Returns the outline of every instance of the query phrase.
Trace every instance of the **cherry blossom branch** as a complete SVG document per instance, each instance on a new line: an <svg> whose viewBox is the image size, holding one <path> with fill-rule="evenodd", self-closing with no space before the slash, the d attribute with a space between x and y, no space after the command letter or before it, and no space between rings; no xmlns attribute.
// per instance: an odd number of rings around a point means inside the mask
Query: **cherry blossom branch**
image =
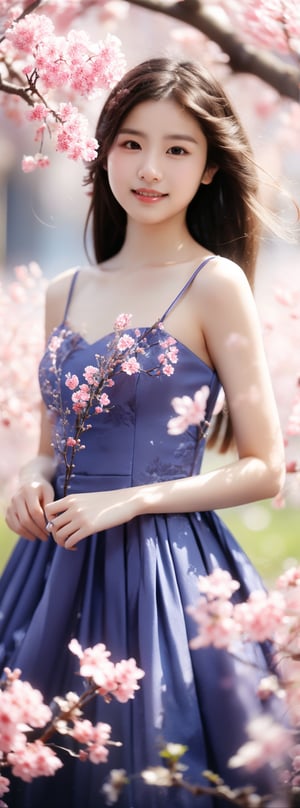
<svg viewBox="0 0 300 808"><path fill-rule="evenodd" d="M133 658L122 660L115 664L110 661L110 653L102 643L83 651L77 640L73 639L68 648L80 659L80 674L87 684L81 696L68 692L64 698L55 696L54 701L59 709L55 711L44 703L42 694L27 682L20 679L21 670L4 668L5 678L0 683L0 769L11 770L13 775L29 782L37 777L53 775L64 765L55 750L64 748L49 742L54 734L69 736L79 744L77 753L69 749L64 750L83 761L89 759L96 764L106 762L108 755L108 746L119 746L121 742L110 740L111 725L101 722L94 725L82 715L85 705L96 696L101 696L106 701L116 700L123 703L134 697L135 691L139 689L138 680L144 676L144 671L138 668ZM6 808L6 804L1 799L9 790L9 778L0 774L0 804ZM1 730L4 724L6 733Z"/></svg>
<svg viewBox="0 0 300 808"><path fill-rule="evenodd" d="M258 797L251 788L241 788L238 794L227 786L221 779L213 775L217 784L213 787L209 786L192 785L183 779L179 781L174 776L172 785L179 787L196 797L206 795L226 801L233 805L240 806L243 808L253 808L254 800L256 808L261 808L268 803L270 799L270 795Z"/></svg>
<svg viewBox="0 0 300 808"><path fill-rule="evenodd" d="M12 95L18 96L24 100L29 106L34 106L35 102L32 96L28 95L28 87L20 87L17 85L2 79L1 74L0 75L0 90L5 93Z"/></svg>
<svg viewBox="0 0 300 808"><path fill-rule="evenodd" d="M224 800L233 805L239 806L242 808L262 808L270 801L270 795L258 795L252 786L243 786L239 788L231 789L219 775L209 770L203 771L202 776L208 781L207 785L197 783L193 784L184 779L182 773L185 768L181 763L181 759L187 750L185 745L174 743L167 743L165 747L161 750L160 755L165 761L165 766L150 767L141 772L141 777L148 786L156 787L163 786L168 788L176 787L181 789L196 797L205 795Z"/></svg>
<svg viewBox="0 0 300 808"><path fill-rule="evenodd" d="M40 5L41 5L42 0L33 0L23 11L16 20L18 21L24 18L30 13L31 13Z"/></svg>
<svg viewBox="0 0 300 808"><path fill-rule="evenodd" d="M23 82L23 86L3 80L0 73L0 89L5 93L21 97L29 106L34 107L38 99L44 106L53 116L56 121L61 121L60 116L56 113L54 109L50 108L42 94L39 91L36 85L39 76L35 70L33 75L27 77L27 86ZM22 77L16 72L14 74L20 82L21 85L22 81ZM7 66L9 71L11 69Z"/></svg>
<svg viewBox="0 0 300 808"><path fill-rule="evenodd" d="M233 805L239 806L242 808L253 808L254 803L256 808L263 808L270 800L270 795L262 796L260 797L254 793L252 789L246 787L241 789L238 794L227 786L225 784L221 779L216 780L216 787L193 785L184 780L177 781L174 777L172 784L174 786L180 787L195 797L207 795L216 798L224 800Z"/></svg>
<svg viewBox="0 0 300 808"><path fill-rule="evenodd" d="M76 340L79 336L70 331L63 331L60 336L53 335L48 347L51 359L51 369L55 379L55 386L50 385L48 374L42 380L42 387L47 395L50 395L50 409L60 417L64 435L56 434L54 445L65 466L65 474L63 496L67 494L70 481L74 473L76 452L85 448L81 441L81 435L93 427L89 421L92 414L98 416L103 412L107 412L114 406L105 390L114 386L114 377L122 372L130 376L142 372L148 375L172 375L178 358L178 349L175 344L176 340L165 333L162 324L157 321L150 327L142 330L129 328L130 333L124 333L132 315L121 313L115 322L111 340L107 343L108 351L107 356L95 353L95 365L89 365L84 370L82 384L74 373L66 372L64 385L71 391L70 402L64 407L61 391L61 363L57 363L57 354L64 342ZM146 353L150 346L159 349L155 364L143 369L138 360L139 356ZM68 419L72 409L76 416L73 434L68 434L69 427Z"/></svg>
<svg viewBox="0 0 300 808"><path fill-rule="evenodd" d="M236 34L230 23L225 21L223 17L221 22L217 15L216 7L207 5L201 0L185 0L168 4L161 0L131 0L131 4L152 11L164 14L190 25L200 31L211 40L217 43L220 47L229 57L229 64L233 72L253 74L274 88L280 95L285 96L295 101L300 101L299 87L300 83L300 71L298 67L290 64L274 54L263 49L259 49L251 44L242 41Z"/></svg>
<svg viewBox="0 0 300 808"><path fill-rule="evenodd" d="M23 19L29 14L36 10L41 4L42 0L33 0L21 13L16 19L15 22L18 22ZM6 35L4 32L4 34L0 36L0 45L4 40Z"/></svg>

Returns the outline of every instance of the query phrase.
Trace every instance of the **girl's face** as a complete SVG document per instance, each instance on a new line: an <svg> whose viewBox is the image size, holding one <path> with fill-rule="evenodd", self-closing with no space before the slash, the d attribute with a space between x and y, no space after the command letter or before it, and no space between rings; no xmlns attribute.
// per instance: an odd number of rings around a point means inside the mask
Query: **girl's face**
<svg viewBox="0 0 300 808"><path fill-rule="evenodd" d="M216 171L215 167L206 168L207 152L207 144L206 139L197 121L175 101L170 100L145 101L133 108L124 120L108 155L107 164L108 177L112 193L131 219L143 223L158 223L179 215L183 217L201 182L208 184Z"/></svg>

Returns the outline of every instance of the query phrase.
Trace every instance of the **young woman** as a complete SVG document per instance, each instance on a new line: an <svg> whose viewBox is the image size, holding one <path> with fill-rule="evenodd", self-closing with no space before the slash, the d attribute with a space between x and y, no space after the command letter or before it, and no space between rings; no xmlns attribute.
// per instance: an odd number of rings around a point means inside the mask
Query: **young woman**
<svg viewBox="0 0 300 808"><path fill-rule="evenodd" d="M261 223L267 218L257 199L257 179L250 147L237 117L219 84L199 65L155 58L131 70L109 95L98 122L99 155L88 171L92 189L90 209L97 266L62 273L48 287L46 316L47 346L39 371L44 402L39 455L21 473L20 486L7 511L7 525L22 536L2 577L1 592L3 663L22 668L22 675L49 698L80 686L67 644L74 636L84 648L102 641L111 652L113 661L133 656L146 675L131 704L94 702L92 717L112 724L112 737L124 745L111 750L107 766L71 761L53 778L41 779L27 787L19 780L12 792L13 807L95 808L105 803L100 784L111 768L124 768L131 779L118 804L127 808L193 806L196 799L179 788L145 787L137 775L146 767L160 764L159 750L168 741L187 745L185 777L192 782L204 782L202 772L211 768L235 788L251 781L261 794L276 789L268 768L254 774L226 768L228 760L246 738L246 722L271 706L261 704L256 695L258 681L269 666L264 646L245 646L237 656L211 648L192 651L189 645L197 630L186 609L198 599L197 578L221 567L240 582L239 598L263 586L247 557L213 510L274 496L283 484L284 458L281 433L251 288ZM203 388L208 395L204 421L210 421L221 385L225 391L226 408L214 421L210 437L224 452L233 433L237 458L214 471L198 474L206 440L196 424L178 435L167 431L174 397L191 396ZM112 326L122 312L133 315L117 357ZM97 366L102 371L98 407L91 406L89 384ZM202 796L201 808L213 808L213 799ZM75 432L82 411L84 431Z"/></svg>

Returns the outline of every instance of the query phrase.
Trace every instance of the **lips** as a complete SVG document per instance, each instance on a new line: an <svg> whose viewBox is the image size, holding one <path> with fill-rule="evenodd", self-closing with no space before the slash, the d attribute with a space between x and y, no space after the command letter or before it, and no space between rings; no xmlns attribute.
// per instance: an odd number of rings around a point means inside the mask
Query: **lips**
<svg viewBox="0 0 300 808"><path fill-rule="evenodd" d="M152 200L166 197L168 195L158 191L149 189L133 189L133 193L140 198Z"/></svg>

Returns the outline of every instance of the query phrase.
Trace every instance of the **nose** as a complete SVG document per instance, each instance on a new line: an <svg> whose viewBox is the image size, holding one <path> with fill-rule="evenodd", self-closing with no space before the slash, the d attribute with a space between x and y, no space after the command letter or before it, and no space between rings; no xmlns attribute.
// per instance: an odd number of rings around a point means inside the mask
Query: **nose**
<svg viewBox="0 0 300 808"><path fill-rule="evenodd" d="M154 156L150 156L146 157L144 154L144 158L139 168L138 173L138 178L147 182L153 182L160 181L162 177L162 173L157 160Z"/></svg>

